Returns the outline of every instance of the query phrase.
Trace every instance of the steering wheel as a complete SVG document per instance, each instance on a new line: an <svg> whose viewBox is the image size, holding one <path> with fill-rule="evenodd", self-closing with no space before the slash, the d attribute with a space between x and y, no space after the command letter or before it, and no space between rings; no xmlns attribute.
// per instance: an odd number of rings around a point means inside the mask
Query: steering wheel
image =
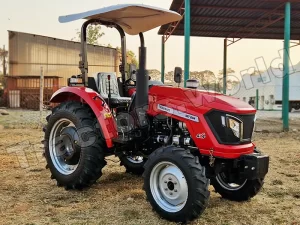
<svg viewBox="0 0 300 225"><path fill-rule="evenodd" d="M136 85L136 81L134 81L130 78L125 81L125 86L130 87L135 87Z"/></svg>

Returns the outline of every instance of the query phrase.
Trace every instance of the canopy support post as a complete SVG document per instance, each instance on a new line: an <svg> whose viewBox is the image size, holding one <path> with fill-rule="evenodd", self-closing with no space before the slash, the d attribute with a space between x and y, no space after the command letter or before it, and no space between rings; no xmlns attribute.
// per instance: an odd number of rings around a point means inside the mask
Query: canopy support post
<svg viewBox="0 0 300 225"><path fill-rule="evenodd" d="M290 43L290 32L291 12L291 6L290 2L286 2L285 6L285 10L284 31L284 47L283 66L284 70L283 83L283 94L282 98L283 110L283 116L282 114L283 120L283 131L289 131L289 63Z"/></svg>
<svg viewBox="0 0 300 225"><path fill-rule="evenodd" d="M186 87L186 82L189 78L190 68L190 23L191 19L190 14L190 0L185 0L185 9L184 22L184 26L185 44L185 50L184 72L184 87Z"/></svg>
<svg viewBox="0 0 300 225"><path fill-rule="evenodd" d="M227 83L227 40L225 37L224 42L224 48L223 63L223 94L226 95Z"/></svg>
<svg viewBox="0 0 300 225"><path fill-rule="evenodd" d="M165 77L165 38L163 34L162 38L162 42L161 51L162 49L161 56L161 82L164 83Z"/></svg>

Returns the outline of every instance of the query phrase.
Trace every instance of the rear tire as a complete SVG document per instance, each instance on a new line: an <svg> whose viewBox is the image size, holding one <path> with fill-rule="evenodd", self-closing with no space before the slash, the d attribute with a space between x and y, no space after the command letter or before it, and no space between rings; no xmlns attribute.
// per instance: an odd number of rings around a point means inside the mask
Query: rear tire
<svg viewBox="0 0 300 225"><path fill-rule="evenodd" d="M198 157L194 156L187 150L173 146L159 148L151 154L145 165L144 180L144 188L148 199L154 210L162 217L171 221L180 222L185 222L193 220L201 215L207 206L210 194L208 190L209 182L205 175L205 168L200 165Z"/></svg>
<svg viewBox="0 0 300 225"><path fill-rule="evenodd" d="M136 175L142 175L144 171L145 159L144 157L136 156L129 156L125 154L122 154L119 158L121 162L120 165L125 167L126 168L126 172L129 173Z"/></svg>
<svg viewBox="0 0 300 225"><path fill-rule="evenodd" d="M106 145L100 134L101 132L97 120L92 111L87 105L77 102L66 102L53 109L51 115L47 117L48 123L45 130L45 139L44 143L45 147L45 154L47 165L51 172L51 178L56 180L58 186L63 186L67 189L80 189L88 187L95 183L97 179L101 177L102 173L102 168L106 165L105 154Z"/></svg>

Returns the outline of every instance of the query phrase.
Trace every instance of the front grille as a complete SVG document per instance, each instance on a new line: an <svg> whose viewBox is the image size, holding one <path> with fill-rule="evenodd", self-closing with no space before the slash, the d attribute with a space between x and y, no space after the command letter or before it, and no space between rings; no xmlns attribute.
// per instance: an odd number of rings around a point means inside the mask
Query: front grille
<svg viewBox="0 0 300 225"><path fill-rule="evenodd" d="M243 144L250 143L252 138L252 135L254 127L255 114L245 115L240 115L219 111L211 111L206 115L206 119L212 131L215 135L217 139L220 144ZM238 118L243 122L243 136L242 141L234 135L231 129L222 125L222 119L221 121L222 116L224 116L228 115L228 114Z"/></svg>

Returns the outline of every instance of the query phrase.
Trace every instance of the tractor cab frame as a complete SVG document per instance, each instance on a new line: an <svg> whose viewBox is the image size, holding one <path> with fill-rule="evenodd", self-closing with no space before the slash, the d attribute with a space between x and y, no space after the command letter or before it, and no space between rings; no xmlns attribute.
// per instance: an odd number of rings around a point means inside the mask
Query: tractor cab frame
<svg viewBox="0 0 300 225"><path fill-rule="evenodd" d="M139 35L140 40L139 57L139 65L138 76L136 76L136 92L135 107L142 107L148 104L148 83L149 77L146 71L146 50L143 32L150 30L158 26L178 20L182 18L179 14L171 11L149 6L124 4L100 9L77 14L59 17L59 21L63 23L81 19L88 19L83 24L81 28L81 49L79 67L82 74L78 76L82 79L82 83L85 87L89 87L88 67L87 46L87 27L90 25L97 24L106 26L112 28L114 28L119 32L121 40L121 51L122 59L119 68L121 75L121 81L118 80L119 91L122 97L110 99L110 101L123 103L131 100L124 98L127 92L126 81L129 77L126 77L127 58L126 41L126 36L125 32L131 35Z"/></svg>

